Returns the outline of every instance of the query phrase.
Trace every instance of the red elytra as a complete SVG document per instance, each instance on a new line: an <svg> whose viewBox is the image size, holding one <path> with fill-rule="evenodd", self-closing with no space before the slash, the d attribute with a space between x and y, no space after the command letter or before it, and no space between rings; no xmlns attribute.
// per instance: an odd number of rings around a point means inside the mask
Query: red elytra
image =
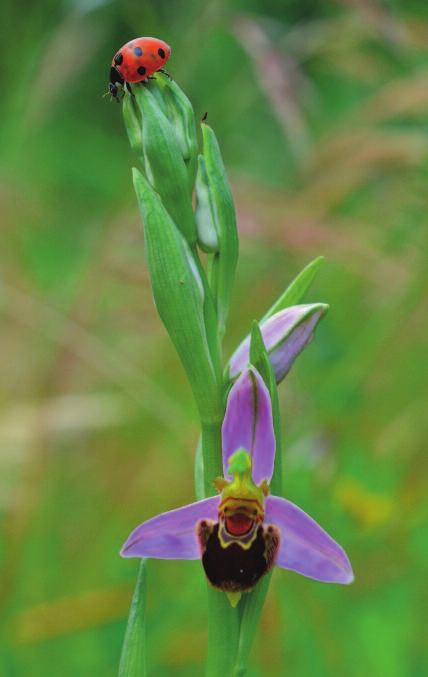
<svg viewBox="0 0 428 677"><path fill-rule="evenodd" d="M170 46L160 39L151 37L139 37L128 42L119 49L113 58L110 73L109 90L113 97L117 97L118 93L118 84L143 82L156 72L162 69L169 57L171 52Z"/></svg>

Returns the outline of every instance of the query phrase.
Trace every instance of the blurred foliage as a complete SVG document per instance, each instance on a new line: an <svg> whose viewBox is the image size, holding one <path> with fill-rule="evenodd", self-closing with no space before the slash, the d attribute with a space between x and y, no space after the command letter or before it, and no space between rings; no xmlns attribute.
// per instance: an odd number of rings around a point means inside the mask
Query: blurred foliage
<svg viewBox="0 0 428 677"><path fill-rule="evenodd" d="M130 176L132 161L119 108L103 99L111 56L119 45L136 35L159 35L174 47L169 69L191 99L198 115L208 111L233 182L242 247L227 343L229 352L303 265L320 253L328 258L309 300L330 302L332 310L281 389L285 444L284 477L285 494L314 516L345 546L354 566L357 581L348 589L324 585L281 571L275 572L254 651L250 677L358 675L419 676L428 674L426 650L427 493L426 342L428 123L428 4L417 0L307 0L163 1L42 0L30 3L18 0L3 7L3 99L0 125L2 230L0 296L1 321L0 410L0 607L2 611L0 673L11 677L115 675L138 562L120 560L117 551L132 527L154 514L191 500L193 452L198 434L190 389L153 307L147 277L139 218ZM205 584L199 563L149 562L148 646L151 675L200 676L206 648Z"/></svg>

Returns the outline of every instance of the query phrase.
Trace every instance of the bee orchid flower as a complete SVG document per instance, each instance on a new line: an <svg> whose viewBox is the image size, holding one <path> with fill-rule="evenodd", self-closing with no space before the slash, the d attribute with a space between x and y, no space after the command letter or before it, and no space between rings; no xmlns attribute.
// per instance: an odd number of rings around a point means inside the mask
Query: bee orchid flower
<svg viewBox="0 0 428 677"><path fill-rule="evenodd" d="M290 501L270 494L269 485L273 473L275 458L275 440L270 396L261 376L254 367L248 366L231 388L222 428L223 477L214 481L219 494L154 517L137 527L128 538L121 551L122 557L148 557L164 559L201 559L206 576L211 584L227 593L232 604L237 604L242 593L250 591L273 566L291 570L321 582L347 584L353 581L352 567L344 550L306 513Z"/></svg>

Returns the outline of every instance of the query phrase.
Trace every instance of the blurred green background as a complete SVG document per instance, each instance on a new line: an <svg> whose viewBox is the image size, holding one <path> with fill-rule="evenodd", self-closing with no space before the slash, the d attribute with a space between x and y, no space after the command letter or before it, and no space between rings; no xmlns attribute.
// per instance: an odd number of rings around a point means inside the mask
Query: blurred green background
<svg viewBox="0 0 428 677"><path fill-rule="evenodd" d="M427 576L427 375L428 75L428 4L420 0L289 0L192 1L10 0L2 10L3 37L1 138L0 419L0 589L1 629L0 675L8 677L115 676L138 561L119 559L118 550L131 529L144 519L193 499L193 454L198 435L196 410L182 369L153 307L144 256L141 226L130 178L131 155L118 106L103 98L112 54L126 41L141 34L163 37L174 48L168 69L192 100L198 118L206 111L219 138L236 199L241 239L241 253L227 342L227 353L308 260L323 253L327 260L307 300L330 302L331 310L280 390L285 437L284 484L287 497L309 512L347 549L357 577L353 587L326 586L284 571L275 572L252 656L249 676L427 676L426 646ZM151 562L149 567L148 656L151 675L200 676L206 649L206 602L204 577L198 562Z"/></svg>

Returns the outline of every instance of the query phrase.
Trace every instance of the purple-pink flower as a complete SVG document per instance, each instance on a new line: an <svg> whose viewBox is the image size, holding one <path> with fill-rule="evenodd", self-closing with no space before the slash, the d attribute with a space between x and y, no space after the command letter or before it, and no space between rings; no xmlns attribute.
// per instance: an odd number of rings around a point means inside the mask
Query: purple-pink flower
<svg viewBox="0 0 428 677"><path fill-rule="evenodd" d="M298 355L312 339L317 324L327 311L330 306L322 303L304 304L288 307L276 313L267 319L261 322L260 327L265 345L270 359L277 383L281 382L287 374ZM230 359L228 370L231 379L235 379L247 366L249 359L250 336L247 336L238 347Z"/></svg>
<svg viewBox="0 0 428 677"><path fill-rule="evenodd" d="M323 582L349 584L353 579L352 567L344 550L308 515L291 501L269 494L269 483L272 477L275 457L275 443L270 396L261 376L253 366L244 370L230 391L222 429L223 462L224 476L215 482L220 494L156 516L140 525L130 534L121 551L123 557L150 557L164 559L201 559L207 576L213 585L229 593L238 593L252 589L263 574L275 565Z"/></svg>

